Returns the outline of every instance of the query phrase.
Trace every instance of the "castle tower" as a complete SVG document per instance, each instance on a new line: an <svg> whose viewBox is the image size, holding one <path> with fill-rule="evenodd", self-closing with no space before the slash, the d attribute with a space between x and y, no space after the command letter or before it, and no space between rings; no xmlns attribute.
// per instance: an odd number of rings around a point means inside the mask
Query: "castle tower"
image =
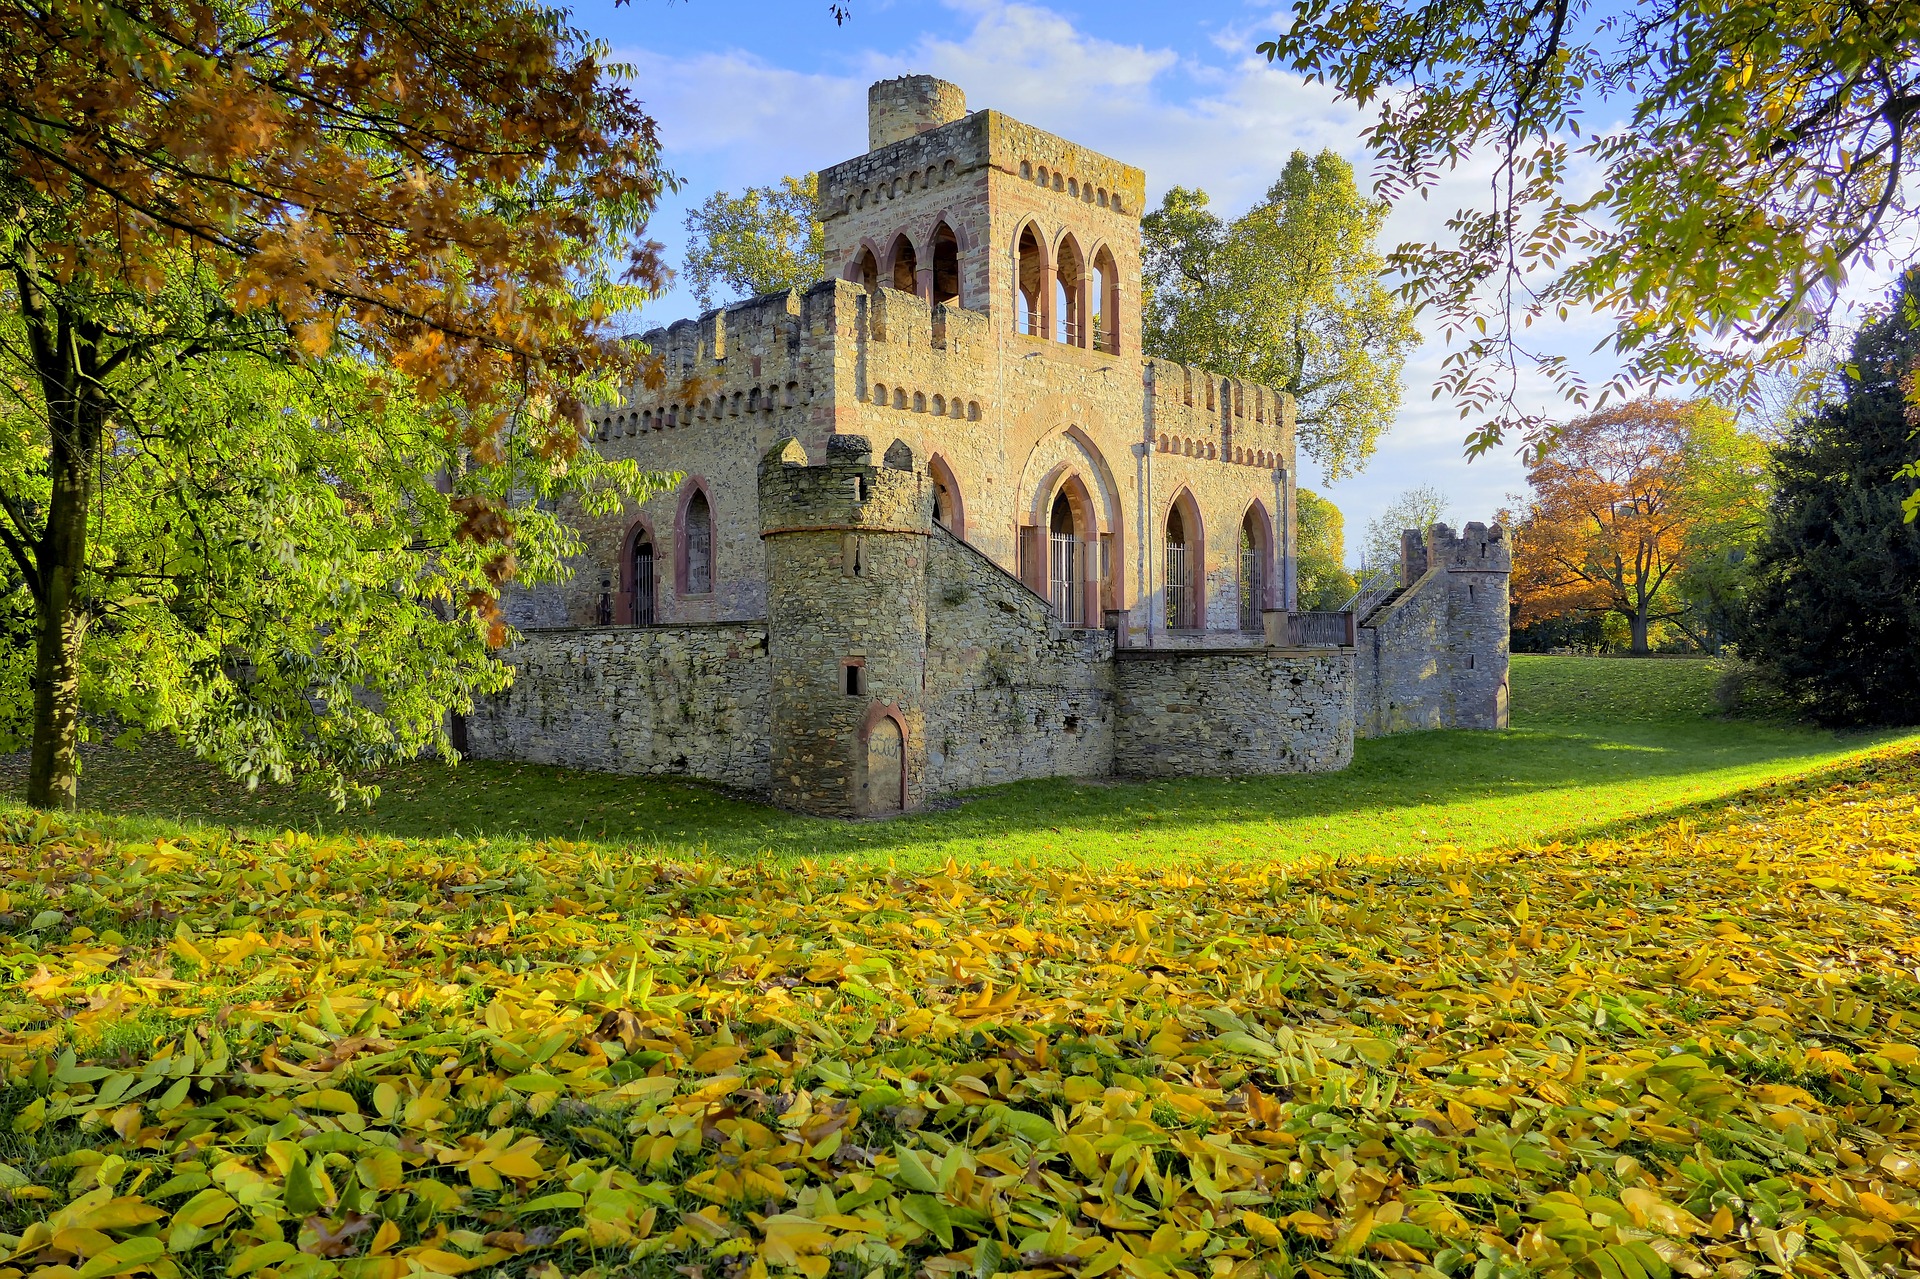
<svg viewBox="0 0 1920 1279"><path fill-rule="evenodd" d="M1139 355L1140 233L1145 193L1144 172L992 110L968 112L960 87L924 75L877 82L869 90L869 152L819 173L817 212L824 229L829 273L864 286L914 292L928 301L991 314L1003 329L1110 354Z"/></svg>
<svg viewBox="0 0 1920 1279"><path fill-rule="evenodd" d="M878 466L864 436L829 436L823 461L811 466L797 441L783 439L760 462L759 501L768 580L768 645L771 681L771 797L783 806L826 815L883 814L917 807L924 788L925 737L922 695L926 662L926 580L932 492L906 446L896 441Z"/></svg>
<svg viewBox="0 0 1920 1279"><path fill-rule="evenodd" d="M1448 616L1447 651L1441 656L1451 664L1454 706L1448 726L1469 729L1505 729L1509 722L1509 673L1511 545L1502 526L1471 522L1456 536L1445 524L1435 524L1428 530L1426 564L1445 570L1448 587Z"/></svg>

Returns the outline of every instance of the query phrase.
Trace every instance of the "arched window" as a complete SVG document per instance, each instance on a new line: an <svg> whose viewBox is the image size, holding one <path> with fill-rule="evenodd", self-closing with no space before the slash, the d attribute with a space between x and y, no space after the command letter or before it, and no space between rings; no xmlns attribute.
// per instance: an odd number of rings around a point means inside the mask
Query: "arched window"
<svg viewBox="0 0 1920 1279"><path fill-rule="evenodd" d="M891 252L892 267L891 284L893 288L906 292L917 292L917 255L910 240L903 234L895 239Z"/></svg>
<svg viewBox="0 0 1920 1279"><path fill-rule="evenodd" d="M633 625L648 626L656 623L655 550L651 535L643 526L634 531L625 568L627 581L628 611L629 619Z"/></svg>
<svg viewBox="0 0 1920 1279"><path fill-rule="evenodd" d="M1060 245L1056 262L1055 340L1068 345L1084 345L1086 337L1084 312L1086 283L1084 265L1077 245L1069 235Z"/></svg>
<svg viewBox="0 0 1920 1279"><path fill-rule="evenodd" d="M1096 349L1118 355L1120 334L1119 277L1115 261L1110 251L1103 247L1095 257L1090 292L1093 320L1092 346Z"/></svg>
<svg viewBox="0 0 1920 1279"><path fill-rule="evenodd" d="M1064 488L1056 497L1051 508L1049 527L1051 549L1049 583L1051 600L1062 623L1068 626L1084 626L1084 577L1081 539L1077 535L1075 512Z"/></svg>
<svg viewBox="0 0 1920 1279"><path fill-rule="evenodd" d="M944 222L936 227L933 237L933 289L931 302L961 305L961 276L957 236Z"/></svg>
<svg viewBox="0 0 1920 1279"><path fill-rule="evenodd" d="M1024 228L1019 239L1015 303L1017 332L1033 336L1043 336L1041 295L1044 273L1044 255L1034 229L1030 226Z"/></svg>
<svg viewBox="0 0 1920 1279"><path fill-rule="evenodd" d="M1256 502L1246 513L1241 526L1239 548L1239 575L1240 630L1252 632L1262 630L1262 612L1270 607L1267 597L1268 564L1270 557L1271 532L1268 519L1263 508Z"/></svg>
<svg viewBox="0 0 1920 1279"><path fill-rule="evenodd" d="M704 490L695 490L687 501L682 521L682 555L681 594L698 595L711 593L713 577L712 566L712 515L710 503Z"/></svg>
<svg viewBox="0 0 1920 1279"><path fill-rule="evenodd" d="M850 278L871 293L879 287L879 269L877 260L871 249L863 249L851 271Z"/></svg>
<svg viewBox="0 0 1920 1279"><path fill-rule="evenodd" d="M1184 495L1169 508L1165 529L1165 602L1166 624L1170 630L1200 629L1202 622L1202 550L1199 523L1190 499Z"/></svg>
<svg viewBox="0 0 1920 1279"><path fill-rule="evenodd" d="M958 484L950 467L942 456L937 454L929 458L928 469L933 491L933 520L957 537L965 538L965 514Z"/></svg>

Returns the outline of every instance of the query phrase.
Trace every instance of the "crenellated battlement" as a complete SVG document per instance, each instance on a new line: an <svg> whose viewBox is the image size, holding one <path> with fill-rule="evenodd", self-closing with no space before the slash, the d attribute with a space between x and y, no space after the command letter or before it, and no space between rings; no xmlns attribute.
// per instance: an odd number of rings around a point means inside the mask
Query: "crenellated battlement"
<svg viewBox="0 0 1920 1279"><path fill-rule="evenodd" d="M1269 468L1291 463L1294 408L1290 395L1271 387L1217 375L1208 370L1156 357L1143 360L1151 417L1150 432L1156 452L1223 460L1234 464Z"/></svg>
<svg viewBox="0 0 1920 1279"><path fill-rule="evenodd" d="M1446 567L1449 571L1478 571L1510 573L1512 568L1511 545L1502 526L1496 523L1491 526L1476 521L1468 523L1457 535L1446 524L1434 524L1429 531L1427 541L1427 557L1429 565Z"/></svg>
<svg viewBox="0 0 1920 1279"><path fill-rule="evenodd" d="M780 440L761 460L759 486L761 538L793 533L842 532L889 532L927 535L931 528L931 494L924 473L916 471L912 451L897 439L880 459L875 458L867 436L834 434L827 439L823 459L811 463L799 442L791 437Z"/></svg>

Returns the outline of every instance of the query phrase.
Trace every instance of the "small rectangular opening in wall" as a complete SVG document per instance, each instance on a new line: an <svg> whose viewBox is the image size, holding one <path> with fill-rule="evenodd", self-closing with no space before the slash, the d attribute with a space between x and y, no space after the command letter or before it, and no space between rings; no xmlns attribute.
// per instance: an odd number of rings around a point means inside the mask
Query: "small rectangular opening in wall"
<svg viewBox="0 0 1920 1279"><path fill-rule="evenodd" d="M857 577L863 575L863 550L860 537L853 534L845 534L843 538L842 560L844 577Z"/></svg>
<svg viewBox="0 0 1920 1279"><path fill-rule="evenodd" d="M843 666L843 685L845 694L849 696L864 697L868 692L867 677L863 664L848 663Z"/></svg>
<svg viewBox="0 0 1920 1279"><path fill-rule="evenodd" d="M1472 671L1475 667L1475 655L1470 653L1468 656L1467 668Z"/></svg>

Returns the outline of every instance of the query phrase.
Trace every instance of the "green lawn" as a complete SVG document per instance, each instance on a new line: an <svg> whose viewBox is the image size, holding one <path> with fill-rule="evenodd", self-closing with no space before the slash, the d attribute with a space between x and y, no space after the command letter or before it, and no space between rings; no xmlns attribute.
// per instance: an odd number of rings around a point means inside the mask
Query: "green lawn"
<svg viewBox="0 0 1920 1279"><path fill-rule="evenodd" d="M671 856L890 858L907 868L958 860L1132 862L1265 859L1447 845L1468 849L1580 831L1713 803L1753 786L1800 775L1892 743L1920 744L1920 733L1836 734L1802 726L1720 717L1710 699L1718 668L1706 661L1522 656L1513 662L1513 730L1503 733L1437 732L1360 742L1352 768L1329 775L1137 783L1056 781L1024 783L977 792L941 810L886 822L848 822L795 816L691 786L501 763L423 764L389 773L374 808L337 813L316 797L280 790L245 791L204 766L162 750L90 752L82 789L83 803L108 814L261 827L364 831L411 838L483 839L493 844L559 838L599 842ZM8 794L20 794L20 759L8 761Z"/></svg>

